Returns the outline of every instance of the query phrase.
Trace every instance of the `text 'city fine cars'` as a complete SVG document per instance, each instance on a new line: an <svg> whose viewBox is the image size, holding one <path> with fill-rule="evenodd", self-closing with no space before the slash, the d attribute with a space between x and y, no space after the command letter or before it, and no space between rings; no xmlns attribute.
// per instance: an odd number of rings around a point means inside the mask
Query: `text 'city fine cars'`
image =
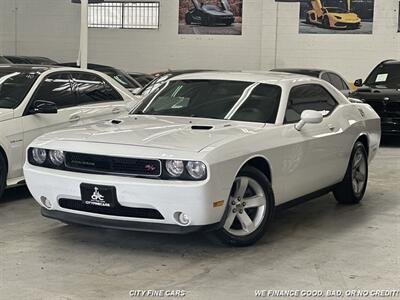
<svg viewBox="0 0 400 300"><path fill-rule="evenodd" d="M369 164L377 152L380 141L380 118L369 105L352 103L328 82L300 75L277 73L260 73L208 72L178 76L167 82L147 97L131 115L108 122L47 134L37 139L29 146L27 161L24 168L26 180L31 193L40 205L43 216L67 222L111 228L174 233L187 233L200 230L209 231L221 241L233 246L245 246L254 243L263 236L277 206L295 199L320 195L332 191L339 203L354 204L363 198L367 185Z"/></svg>
<svg viewBox="0 0 400 300"><path fill-rule="evenodd" d="M127 114L129 108L137 104L130 92L107 75L94 71L69 68L33 65L10 65L0 65L0 199L5 188L24 183L23 172L22 168L24 164L27 146L36 138L44 133L75 126L92 123L97 121L115 117L123 113Z"/></svg>

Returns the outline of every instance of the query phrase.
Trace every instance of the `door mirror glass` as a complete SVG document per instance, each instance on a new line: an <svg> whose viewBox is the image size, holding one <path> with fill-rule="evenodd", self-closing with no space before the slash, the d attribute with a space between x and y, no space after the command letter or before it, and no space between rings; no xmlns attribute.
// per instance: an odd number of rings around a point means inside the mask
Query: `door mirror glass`
<svg viewBox="0 0 400 300"><path fill-rule="evenodd" d="M295 126L296 130L300 131L306 124L318 124L322 122L323 120L323 115L321 112L312 110L304 110L301 115L301 119Z"/></svg>
<svg viewBox="0 0 400 300"><path fill-rule="evenodd" d="M30 114L56 114L58 111L56 104L54 102L42 100L36 100L33 104L29 111Z"/></svg>
<svg viewBox="0 0 400 300"><path fill-rule="evenodd" d="M363 84L363 80L361 79L357 79L354 83L355 86L357 87L361 87Z"/></svg>

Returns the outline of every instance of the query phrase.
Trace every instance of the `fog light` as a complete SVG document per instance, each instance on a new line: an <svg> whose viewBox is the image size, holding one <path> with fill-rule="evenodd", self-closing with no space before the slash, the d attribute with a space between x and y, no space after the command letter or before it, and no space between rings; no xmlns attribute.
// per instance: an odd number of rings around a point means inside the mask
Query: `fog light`
<svg viewBox="0 0 400 300"><path fill-rule="evenodd" d="M178 212L174 214L174 216L176 220L179 224L183 226L187 226L189 225L191 221L189 217L189 216L182 212Z"/></svg>
<svg viewBox="0 0 400 300"><path fill-rule="evenodd" d="M52 207L51 201L46 197L42 196L41 195L40 199L42 203L46 208L51 209Z"/></svg>

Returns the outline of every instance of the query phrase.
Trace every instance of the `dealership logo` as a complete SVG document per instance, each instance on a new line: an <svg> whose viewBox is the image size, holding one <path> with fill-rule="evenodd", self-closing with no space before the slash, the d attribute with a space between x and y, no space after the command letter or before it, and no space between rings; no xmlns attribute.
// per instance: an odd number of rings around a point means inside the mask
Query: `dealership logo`
<svg viewBox="0 0 400 300"><path fill-rule="evenodd" d="M99 190L96 186L94 189L94 192L92 196L91 197L92 200L95 201L104 201L104 196L100 194Z"/></svg>

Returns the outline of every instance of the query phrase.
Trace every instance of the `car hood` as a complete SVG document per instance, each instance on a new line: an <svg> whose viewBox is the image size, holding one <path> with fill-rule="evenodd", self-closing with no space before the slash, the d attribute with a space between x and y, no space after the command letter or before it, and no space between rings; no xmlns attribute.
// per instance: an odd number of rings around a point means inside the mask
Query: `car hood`
<svg viewBox="0 0 400 300"><path fill-rule="evenodd" d="M343 21L350 21L359 20L359 18L357 14L353 13L331 13L332 15L336 17L336 16L342 18Z"/></svg>
<svg viewBox="0 0 400 300"><path fill-rule="evenodd" d="M0 122L3 121L5 121L13 118L14 116L13 110L11 109L6 109L0 108Z"/></svg>
<svg viewBox="0 0 400 300"><path fill-rule="evenodd" d="M188 151L195 152L199 152L205 148L219 142L238 139L246 135L254 134L259 130L264 127L264 124L255 124L225 120L218 120L156 116L132 115L117 119L82 127L50 133L45 135L40 138L42 140L52 140L75 141L124 145Z"/></svg>

